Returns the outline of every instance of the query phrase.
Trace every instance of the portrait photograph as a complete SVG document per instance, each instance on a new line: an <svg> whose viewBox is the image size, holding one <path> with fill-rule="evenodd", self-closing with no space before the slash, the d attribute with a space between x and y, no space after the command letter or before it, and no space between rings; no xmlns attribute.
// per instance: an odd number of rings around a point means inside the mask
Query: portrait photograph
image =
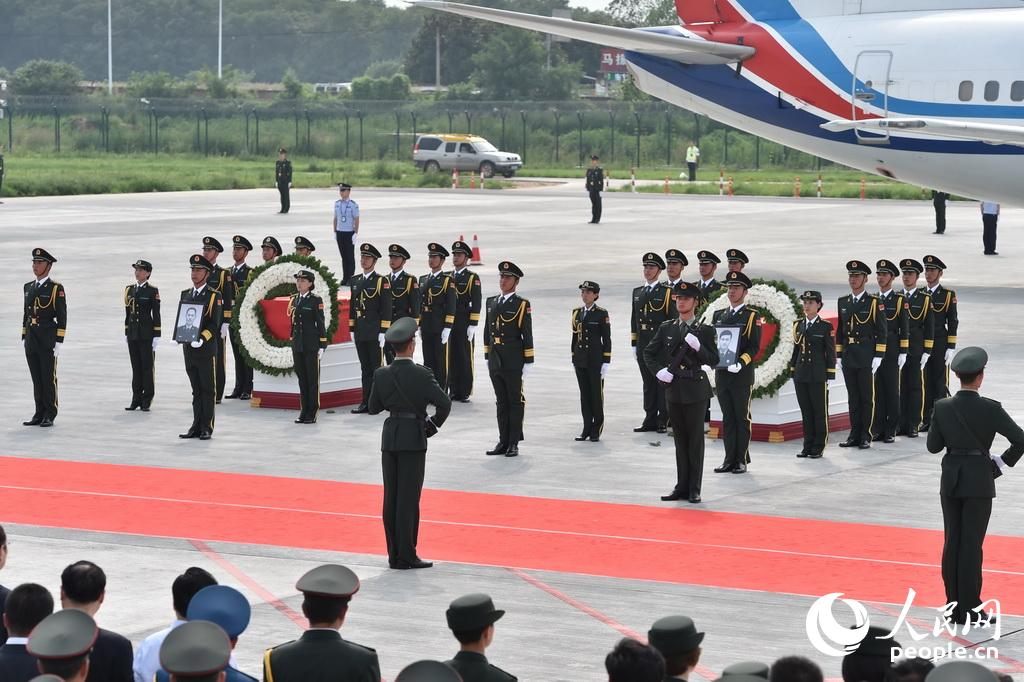
<svg viewBox="0 0 1024 682"><path fill-rule="evenodd" d="M715 368L718 369L724 369L738 361L738 344L741 333L741 327L737 326L715 326L717 341L717 345L719 353L719 361Z"/></svg>
<svg viewBox="0 0 1024 682"><path fill-rule="evenodd" d="M177 314L175 325L174 341L184 344L193 342L199 339L201 328L201 323L204 305L200 303L180 302Z"/></svg>

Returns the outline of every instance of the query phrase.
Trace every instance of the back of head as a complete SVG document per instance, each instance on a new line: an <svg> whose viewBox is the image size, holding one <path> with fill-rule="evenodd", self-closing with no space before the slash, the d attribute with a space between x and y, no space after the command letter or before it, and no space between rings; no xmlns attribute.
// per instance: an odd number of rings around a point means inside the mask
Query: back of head
<svg viewBox="0 0 1024 682"><path fill-rule="evenodd" d="M61 576L61 585L63 593L69 600L79 604L89 604L100 600L105 592L106 578L104 571L94 563L87 561L78 561L66 567Z"/></svg>
<svg viewBox="0 0 1024 682"><path fill-rule="evenodd" d="M54 601L52 596L46 588L40 585L32 583L25 583L14 588L9 594L5 603L5 613L8 623L9 636L18 637L27 637L36 626L54 610Z"/></svg>
<svg viewBox="0 0 1024 682"><path fill-rule="evenodd" d="M198 567L190 567L175 579L172 585L173 606L176 613L184 617L193 596L204 587L217 584L216 579L207 571Z"/></svg>
<svg viewBox="0 0 1024 682"><path fill-rule="evenodd" d="M892 665L892 666L887 682L923 682L929 672L936 666L930 660L919 658L914 658L910 659L904 659Z"/></svg>
<svg viewBox="0 0 1024 682"><path fill-rule="evenodd" d="M312 626L330 626L340 619L344 617L347 612L350 598L310 594L305 594L302 606L303 613Z"/></svg>
<svg viewBox="0 0 1024 682"><path fill-rule="evenodd" d="M769 682L823 682L823 672L817 664L807 658L799 656L788 656L779 659L772 664L769 675Z"/></svg>
<svg viewBox="0 0 1024 682"><path fill-rule="evenodd" d="M605 664L609 678L609 682L663 682L665 675L665 662L663 657L655 648L632 639L623 638L606 657Z"/></svg>
<svg viewBox="0 0 1024 682"><path fill-rule="evenodd" d="M842 675L844 682L885 682L891 668L891 662L890 653L893 648L900 648L900 643L893 638L888 638L888 631L880 627L870 626L857 649L846 655L842 662Z"/></svg>

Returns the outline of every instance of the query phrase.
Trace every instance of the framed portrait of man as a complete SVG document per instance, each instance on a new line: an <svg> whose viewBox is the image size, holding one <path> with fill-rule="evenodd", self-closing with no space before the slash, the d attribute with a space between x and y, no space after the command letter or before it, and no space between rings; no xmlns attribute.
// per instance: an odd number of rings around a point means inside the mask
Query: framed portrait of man
<svg viewBox="0 0 1024 682"><path fill-rule="evenodd" d="M201 330L201 323L204 307L202 303L180 302L179 304L175 326L174 341L182 344L194 342L199 339Z"/></svg>
<svg viewBox="0 0 1024 682"><path fill-rule="evenodd" d="M719 361L714 369L725 369L738 361L738 344L741 332L741 327L737 326L715 326L719 355Z"/></svg>

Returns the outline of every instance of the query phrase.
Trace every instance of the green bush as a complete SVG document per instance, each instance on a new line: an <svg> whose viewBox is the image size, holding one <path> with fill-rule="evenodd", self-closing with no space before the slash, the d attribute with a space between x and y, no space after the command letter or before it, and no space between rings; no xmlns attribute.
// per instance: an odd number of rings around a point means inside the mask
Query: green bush
<svg viewBox="0 0 1024 682"><path fill-rule="evenodd" d="M21 95L48 95L61 96L74 94L77 90L78 82L83 79L83 73L79 68L68 62L55 61L36 59L25 63L14 72L12 83L14 90Z"/></svg>
<svg viewBox="0 0 1024 682"><path fill-rule="evenodd" d="M133 98L169 98L185 96L188 84L180 81L167 72L147 72L141 73L133 72L129 77L126 87L126 92Z"/></svg>
<svg viewBox="0 0 1024 682"><path fill-rule="evenodd" d="M404 167L398 164L383 161L379 161L374 164L370 175L377 180L399 180L402 178Z"/></svg>
<svg viewBox="0 0 1024 682"><path fill-rule="evenodd" d="M443 173L436 173L424 173L419 176L417 180L417 186L425 188L429 187L438 188L445 188L451 186L451 177Z"/></svg>

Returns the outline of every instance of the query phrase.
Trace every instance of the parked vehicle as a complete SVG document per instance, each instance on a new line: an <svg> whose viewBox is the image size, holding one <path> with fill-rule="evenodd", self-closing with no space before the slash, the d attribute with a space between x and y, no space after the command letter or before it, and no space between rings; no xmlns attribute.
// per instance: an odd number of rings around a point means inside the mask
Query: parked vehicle
<svg viewBox="0 0 1024 682"><path fill-rule="evenodd" d="M523 165L521 158L518 154L501 151L482 137L471 135L447 134L423 134L417 138L413 151L413 160L416 166L426 172L449 171L456 169L462 172L478 171L482 177L492 177L498 173L506 177L512 177Z"/></svg>

